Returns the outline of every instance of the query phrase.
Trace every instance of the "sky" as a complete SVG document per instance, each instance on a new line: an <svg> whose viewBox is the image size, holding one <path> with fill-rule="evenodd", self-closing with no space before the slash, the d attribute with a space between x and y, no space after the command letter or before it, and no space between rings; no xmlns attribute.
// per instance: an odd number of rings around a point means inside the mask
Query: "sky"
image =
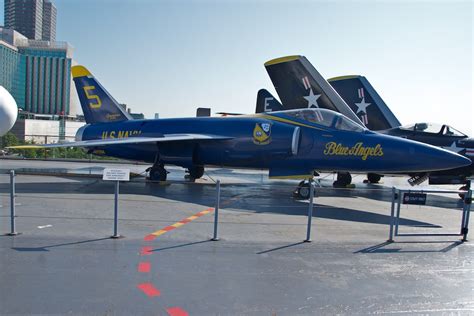
<svg viewBox="0 0 474 316"><path fill-rule="evenodd" d="M325 78L351 74L364 75L403 124L425 121L449 124L469 135L474 135L473 74L473 1L337 1L265 1L223 0L219 1L95 0L53 0L58 9L57 28L57 39L69 42L74 48L74 61L87 67L116 99L151 118L157 113L162 117L194 116L197 107L211 107L213 112L219 111L245 113L255 112L256 92L262 87L277 95L263 65L266 60L288 55L304 55Z"/></svg>

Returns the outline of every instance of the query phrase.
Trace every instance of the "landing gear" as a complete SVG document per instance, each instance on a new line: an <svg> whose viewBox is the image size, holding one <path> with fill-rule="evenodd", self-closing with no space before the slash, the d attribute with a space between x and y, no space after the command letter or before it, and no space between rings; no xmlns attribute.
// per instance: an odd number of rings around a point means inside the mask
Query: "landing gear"
<svg viewBox="0 0 474 316"><path fill-rule="evenodd" d="M293 194L295 198L305 200L305 199L309 199L310 195L310 185L308 180L302 180L298 185Z"/></svg>
<svg viewBox="0 0 474 316"><path fill-rule="evenodd" d="M350 173L346 172L338 172L337 176L337 180L333 182L333 187L347 187L350 183L351 185L352 178Z"/></svg>
<svg viewBox="0 0 474 316"><path fill-rule="evenodd" d="M379 183L380 180L382 176L378 174L373 173L369 173L368 175L367 173L367 177L368 183L375 184Z"/></svg>
<svg viewBox="0 0 474 316"><path fill-rule="evenodd" d="M189 178L191 178L193 180L198 179L202 177L204 173L204 167L202 166L194 166L190 168L186 171L189 173Z"/></svg>
<svg viewBox="0 0 474 316"><path fill-rule="evenodd" d="M149 170L149 180L154 181L166 181L167 177L167 172L163 164L159 164L161 165L151 167Z"/></svg>
<svg viewBox="0 0 474 316"><path fill-rule="evenodd" d="M468 185L465 185L460 188L458 189L461 191L467 191L468 189ZM458 194L461 199L464 200L465 196L465 193L460 193Z"/></svg>

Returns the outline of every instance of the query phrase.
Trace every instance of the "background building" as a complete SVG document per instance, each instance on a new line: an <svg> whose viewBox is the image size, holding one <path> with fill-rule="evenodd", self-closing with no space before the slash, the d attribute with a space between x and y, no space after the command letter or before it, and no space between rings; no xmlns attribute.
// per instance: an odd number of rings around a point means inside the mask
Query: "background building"
<svg viewBox="0 0 474 316"><path fill-rule="evenodd" d="M70 100L71 78L72 48L65 42L34 41L30 40L18 47L19 53L25 56L26 64L25 110L32 113L66 115L70 115Z"/></svg>
<svg viewBox="0 0 474 316"><path fill-rule="evenodd" d="M30 40L13 30L0 27L0 84L10 91L17 102L19 108L25 111L38 114L65 115L75 115L75 105L71 108L71 80L72 48L67 42L58 42Z"/></svg>
<svg viewBox="0 0 474 316"><path fill-rule="evenodd" d="M20 53L18 49L15 45L17 43L26 40L26 37L15 31L10 29L5 29L0 27L0 85L6 88L12 95L21 109L25 109L26 74L26 57Z"/></svg>
<svg viewBox="0 0 474 316"><path fill-rule="evenodd" d="M55 6L52 2L48 0L44 0L43 6L42 27L42 40L49 41L55 41L56 37L56 22L57 10Z"/></svg>
<svg viewBox="0 0 474 316"><path fill-rule="evenodd" d="M5 28L16 30L25 36L29 39L40 40L42 39L43 25L43 0L4 0L4 16Z"/></svg>

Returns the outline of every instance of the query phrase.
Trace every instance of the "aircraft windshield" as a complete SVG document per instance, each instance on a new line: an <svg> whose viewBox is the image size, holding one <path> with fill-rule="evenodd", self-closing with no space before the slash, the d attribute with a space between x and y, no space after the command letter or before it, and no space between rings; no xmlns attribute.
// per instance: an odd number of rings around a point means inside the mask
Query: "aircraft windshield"
<svg viewBox="0 0 474 316"><path fill-rule="evenodd" d="M339 113L332 111L324 109L300 109L298 110L284 111L284 113L292 117L307 121L328 127L334 128L340 130L361 132L366 129L354 122L348 118Z"/></svg>
<svg viewBox="0 0 474 316"><path fill-rule="evenodd" d="M466 135L450 126L446 125L443 125L435 123L417 123L415 124L402 127L401 126L402 129L420 132L430 133L437 134L441 133L442 135L451 136L461 136L465 137Z"/></svg>

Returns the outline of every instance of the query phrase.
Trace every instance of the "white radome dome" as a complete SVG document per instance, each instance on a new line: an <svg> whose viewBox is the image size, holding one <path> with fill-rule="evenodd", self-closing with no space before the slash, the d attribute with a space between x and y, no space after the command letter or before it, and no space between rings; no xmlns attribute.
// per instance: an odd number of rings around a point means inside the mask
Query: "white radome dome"
<svg viewBox="0 0 474 316"><path fill-rule="evenodd" d="M18 110L16 102L10 93L2 86L0 86L0 136L2 136L8 132L13 126L17 118Z"/></svg>

